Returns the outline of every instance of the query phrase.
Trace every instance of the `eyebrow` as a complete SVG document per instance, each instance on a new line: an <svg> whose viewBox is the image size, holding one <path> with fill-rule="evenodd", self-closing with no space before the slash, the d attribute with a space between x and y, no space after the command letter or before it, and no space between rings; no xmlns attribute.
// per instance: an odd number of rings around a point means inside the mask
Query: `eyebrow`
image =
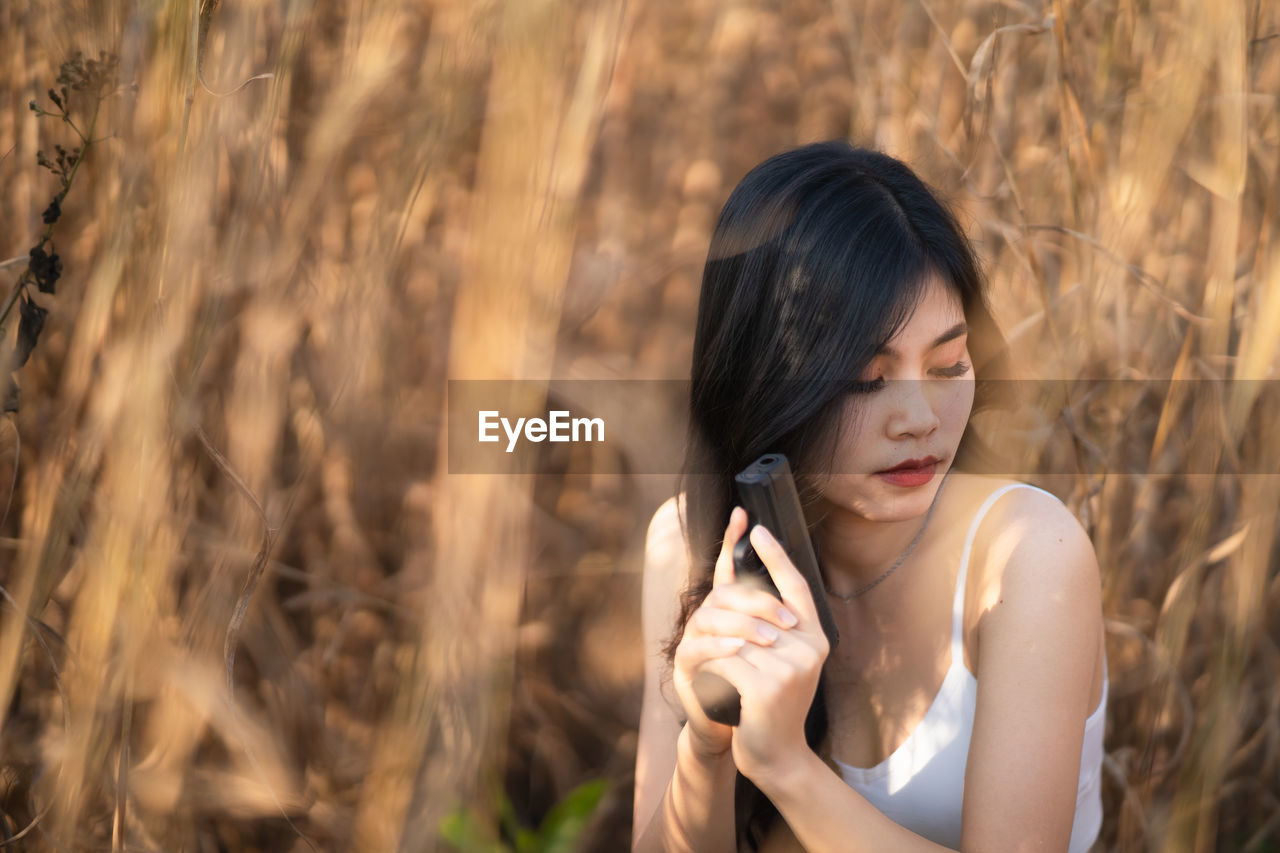
<svg viewBox="0 0 1280 853"><path fill-rule="evenodd" d="M953 326L945 331L934 340L928 348L930 350L934 349L949 341L961 336L967 334L968 330L967 324L963 321ZM886 355L896 358L899 354L892 348L885 344L877 348L876 355Z"/></svg>

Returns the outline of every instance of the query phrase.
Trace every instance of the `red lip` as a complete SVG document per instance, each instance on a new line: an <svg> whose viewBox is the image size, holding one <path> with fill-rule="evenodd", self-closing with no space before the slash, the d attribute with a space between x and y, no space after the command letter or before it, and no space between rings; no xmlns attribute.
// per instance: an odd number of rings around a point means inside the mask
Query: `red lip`
<svg viewBox="0 0 1280 853"><path fill-rule="evenodd" d="M941 461L936 457L928 456L918 459L908 459L891 468L885 469L876 473L884 473L902 470L923 468Z"/></svg>

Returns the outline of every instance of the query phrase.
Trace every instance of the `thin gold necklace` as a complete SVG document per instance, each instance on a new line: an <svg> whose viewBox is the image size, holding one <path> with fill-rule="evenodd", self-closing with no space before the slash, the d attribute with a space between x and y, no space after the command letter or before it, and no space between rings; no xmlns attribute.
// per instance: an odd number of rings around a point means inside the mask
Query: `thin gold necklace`
<svg viewBox="0 0 1280 853"><path fill-rule="evenodd" d="M862 586L847 594L841 594L833 591L824 583L824 588L828 595L849 603L854 599L866 593L890 576L906 559L920 540L930 520L951 470L948 469L928 510L920 528L905 549L888 569L874 580Z"/></svg>

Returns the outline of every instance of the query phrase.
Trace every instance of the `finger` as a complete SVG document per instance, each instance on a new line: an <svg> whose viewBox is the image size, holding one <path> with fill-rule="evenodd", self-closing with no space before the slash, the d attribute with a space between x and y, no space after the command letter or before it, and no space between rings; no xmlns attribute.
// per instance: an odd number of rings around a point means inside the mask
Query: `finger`
<svg viewBox="0 0 1280 853"><path fill-rule="evenodd" d="M705 660L701 667L701 672L711 672L720 676L730 683L742 697L756 695L762 690L767 688L773 679L758 669L739 654Z"/></svg>
<svg viewBox="0 0 1280 853"><path fill-rule="evenodd" d="M750 541L769 573L783 600L800 619L803 626L809 628L817 624L817 613L809 586L782 546L764 526L757 524L751 530Z"/></svg>
<svg viewBox="0 0 1280 853"><path fill-rule="evenodd" d="M695 636L708 635L741 638L758 645L767 645L776 641L787 628L782 625L776 625L766 620L747 615L736 610L704 606L695 611L691 619L695 629ZM780 621L775 613L774 620Z"/></svg>
<svg viewBox="0 0 1280 853"><path fill-rule="evenodd" d="M789 681L800 675L821 669L827 657L826 649L816 647L805 633L789 632L782 635L779 640L767 647L759 647L747 643L736 653L760 671L780 680Z"/></svg>
<svg viewBox="0 0 1280 853"><path fill-rule="evenodd" d="M785 694L805 684L812 685L814 671L821 668L822 656L811 646L799 639L799 635L791 634L788 653L777 647L762 648L746 644L736 654L704 661L700 671L715 673L730 683L742 698L744 707L754 699Z"/></svg>
<svg viewBox="0 0 1280 853"><path fill-rule="evenodd" d="M713 587L734 582L733 560L732 556L734 546L740 537L745 533L747 526L747 513L743 508L735 506L732 512L725 533L721 550L714 569L713 578Z"/></svg>
<svg viewBox="0 0 1280 853"><path fill-rule="evenodd" d="M729 610L769 622L783 629L789 629L797 625L799 621L796 615L772 594L750 584L734 583L713 589L704 600L701 606L719 610Z"/></svg>
<svg viewBox="0 0 1280 853"><path fill-rule="evenodd" d="M686 638L677 649L676 657L678 664L690 672L694 671L709 660L736 654L745 644L744 638L733 636L705 635Z"/></svg>

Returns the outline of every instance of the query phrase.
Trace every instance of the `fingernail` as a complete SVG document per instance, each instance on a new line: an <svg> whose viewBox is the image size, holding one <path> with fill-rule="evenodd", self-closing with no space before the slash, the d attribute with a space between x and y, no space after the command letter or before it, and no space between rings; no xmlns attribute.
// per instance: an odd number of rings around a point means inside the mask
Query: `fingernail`
<svg viewBox="0 0 1280 853"><path fill-rule="evenodd" d="M764 639L770 642L775 641L779 636L778 630L769 625L762 625L757 627L758 634Z"/></svg>
<svg viewBox="0 0 1280 853"><path fill-rule="evenodd" d="M797 617L785 608L778 608L777 612L780 619L788 628L793 627L798 623Z"/></svg>
<svg viewBox="0 0 1280 853"><path fill-rule="evenodd" d="M753 532L761 537L761 541L765 543L771 543L775 541L771 533L762 525L756 525Z"/></svg>
<svg viewBox="0 0 1280 853"><path fill-rule="evenodd" d="M722 648L729 649L735 649L745 645L745 640L740 637L722 637L718 639L718 643Z"/></svg>

